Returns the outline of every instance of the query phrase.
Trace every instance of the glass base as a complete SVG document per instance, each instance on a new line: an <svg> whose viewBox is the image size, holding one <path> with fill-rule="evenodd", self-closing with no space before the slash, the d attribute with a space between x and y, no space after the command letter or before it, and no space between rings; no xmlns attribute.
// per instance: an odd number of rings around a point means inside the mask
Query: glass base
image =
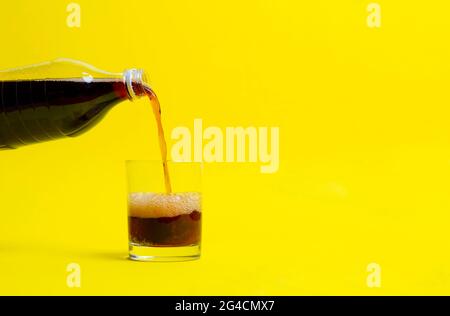
<svg viewBox="0 0 450 316"><path fill-rule="evenodd" d="M129 259L136 261L143 261L166 262L174 262L195 260L200 258L200 245L195 245L175 247L157 247L143 246L133 243L129 243Z"/></svg>

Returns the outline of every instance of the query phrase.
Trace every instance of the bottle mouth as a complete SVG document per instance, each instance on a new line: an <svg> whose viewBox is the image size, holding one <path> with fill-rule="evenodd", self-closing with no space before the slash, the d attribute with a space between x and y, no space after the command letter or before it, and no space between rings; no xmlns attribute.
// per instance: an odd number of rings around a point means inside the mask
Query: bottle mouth
<svg viewBox="0 0 450 316"><path fill-rule="evenodd" d="M125 71L124 74L124 79L129 97L132 101L146 94L145 87L148 86L147 81L146 75L143 69L132 68Z"/></svg>

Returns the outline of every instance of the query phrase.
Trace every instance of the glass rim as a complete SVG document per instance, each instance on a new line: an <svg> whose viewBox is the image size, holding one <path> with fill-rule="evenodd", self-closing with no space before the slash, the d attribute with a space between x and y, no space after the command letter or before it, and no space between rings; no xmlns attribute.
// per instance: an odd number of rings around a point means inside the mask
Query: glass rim
<svg viewBox="0 0 450 316"><path fill-rule="evenodd" d="M162 160L152 160L148 159L150 160L125 160L124 166L128 169L128 168L143 166L141 167L149 166L153 166L160 165L162 169L163 164ZM205 165L204 162L183 162L177 161L167 160L167 165L168 163L169 168L177 168L177 166L180 168L190 168L197 169L201 170L202 173Z"/></svg>

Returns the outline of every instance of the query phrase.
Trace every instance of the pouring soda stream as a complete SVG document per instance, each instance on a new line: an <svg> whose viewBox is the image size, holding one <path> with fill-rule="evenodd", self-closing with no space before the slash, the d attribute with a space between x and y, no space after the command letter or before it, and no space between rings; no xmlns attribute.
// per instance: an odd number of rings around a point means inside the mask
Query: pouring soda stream
<svg viewBox="0 0 450 316"><path fill-rule="evenodd" d="M167 144L165 138L164 131L161 118L161 109L159 101L156 95L153 91L148 85L144 83L144 88L151 104L154 115L156 121L158 132L158 137L163 167L165 187L167 195L168 193L169 195L172 191L168 166L167 159Z"/></svg>

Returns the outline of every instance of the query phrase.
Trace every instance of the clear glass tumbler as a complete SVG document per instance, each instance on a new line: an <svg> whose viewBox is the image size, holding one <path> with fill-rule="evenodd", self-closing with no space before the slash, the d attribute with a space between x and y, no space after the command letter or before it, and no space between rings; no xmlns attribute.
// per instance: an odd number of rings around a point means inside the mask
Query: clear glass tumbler
<svg viewBox="0 0 450 316"><path fill-rule="evenodd" d="M166 192L162 161L127 161L126 165L128 185L128 221L129 243L129 259L140 261L182 261L198 259L200 255L202 213L201 206L201 183L202 165L198 163L189 163L167 162L172 190L170 194Z"/></svg>

